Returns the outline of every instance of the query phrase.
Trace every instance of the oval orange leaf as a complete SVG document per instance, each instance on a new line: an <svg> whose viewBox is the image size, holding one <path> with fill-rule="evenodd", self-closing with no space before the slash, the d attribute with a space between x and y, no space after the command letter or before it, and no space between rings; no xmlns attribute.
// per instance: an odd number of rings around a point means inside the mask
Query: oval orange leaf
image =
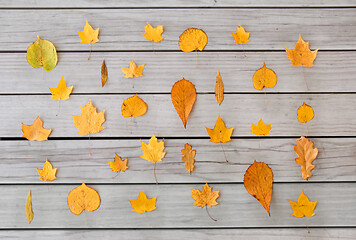
<svg viewBox="0 0 356 240"><path fill-rule="evenodd" d="M138 97L136 93L134 96L126 99L124 101L121 108L122 114L125 117L138 117L144 115L147 111L147 104L139 97Z"/></svg>
<svg viewBox="0 0 356 240"><path fill-rule="evenodd" d="M301 123L305 123L313 119L314 117L314 112L312 107L308 105L303 102L303 105L298 108L297 113L297 118Z"/></svg>
<svg viewBox="0 0 356 240"><path fill-rule="evenodd" d="M99 208L101 201L100 197L97 191L85 185L84 180L82 184L82 185L70 191L68 195L67 202L69 208L71 212L77 215L79 215L83 210L90 211L94 211Z"/></svg>
<svg viewBox="0 0 356 240"><path fill-rule="evenodd" d="M258 90L262 90L265 87L272 88L276 85L277 81L277 76L273 70L266 67L265 62L263 66L263 67L257 70L253 76L252 81L253 79L253 84L254 88Z"/></svg>

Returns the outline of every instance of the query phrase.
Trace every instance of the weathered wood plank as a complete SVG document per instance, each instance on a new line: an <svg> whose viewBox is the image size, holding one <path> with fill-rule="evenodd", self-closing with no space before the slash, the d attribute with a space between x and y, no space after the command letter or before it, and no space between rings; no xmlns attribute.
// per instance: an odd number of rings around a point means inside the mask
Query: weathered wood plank
<svg viewBox="0 0 356 240"><path fill-rule="evenodd" d="M93 45L93 50L175 50L179 51L178 40L180 34L189 27L196 27L201 28L207 33L209 40L205 50L242 50L242 46L236 45L230 32L235 31L239 22L251 33L250 42L244 45L245 50L284 50L284 46L292 49L300 33L306 41L311 41L311 48L344 50L342 49L356 49L355 45L352 40L356 38L356 28L353 9L342 8L338 9L202 9L121 9L63 10L0 10L0 27L2 31L0 38L0 51L25 51L30 44L36 40L36 34L53 42L59 50L72 50L89 51L89 45L81 44L77 32L83 29L85 18L89 21L94 28L100 28L100 42ZM159 44L153 44L142 36L147 20L154 25L163 24L165 31L163 35L165 39ZM191 58L195 58L195 53L190 53Z"/></svg>
<svg viewBox="0 0 356 240"><path fill-rule="evenodd" d="M356 196L355 183L334 183L330 184L305 183L301 184L274 184L271 205L271 218L256 199L249 195L242 184L230 184L226 185L212 184L213 190L220 190L221 197L218 199L219 205L212 207L209 211L218 221L214 222L207 215L205 209L194 206L190 187L201 188L204 184L182 185L97 185L93 186L99 193L101 197L101 206L97 211L83 213L78 216L71 213L67 205L67 196L70 190L78 185L45 186L37 185L5 185L0 187L0 205L2 209L2 217L0 221L0 228L119 228L180 228L203 227L281 227L298 226L302 227L309 226L323 227L330 226L356 226L356 215L351 213L355 212L354 200ZM288 199L296 200L302 191L312 200L318 200L318 204L315 210L315 217L299 219L291 216L292 212ZM136 199L141 189L150 197L157 196L157 209L149 213L141 214L131 212L131 207L128 199ZM25 216L25 201L30 188L32 192L32 202L34 214L34 220L29 225Z"/></svg>
<svg viewBox="0 0 356 240"><path fill-rule="evenodd" d="M0 128L0 137L19 137L23 135L21 129L21 121L25 124L31 124L38 115L44 120L45 128L53 128L52 137L83 137L75 133L77 129L73 123L72 115L80 115L80 106L84 106L91 98L94 105L101 111L105 109L106 121L103 125L108 128L92 136L101 137L150 137L154 131L157 136L166 137L175 137L179 136L188 137L208 137L205 127L213 128L220 113L228 128L234 126L233 136L254 136L250 130L251 123L257 123L259 119L263 118L264 122L272 124L271 136L298 136L302 135L313 136L356 136L356 123L354 107L356 103L356 94L273 94L265 96L264 94L226 94L224 101L220 107L216 102L214 94L199 94L188 121L187 130L183 127L182 123L171 102L170 94L148 95L141 94L142 99L148 103L148 111L144 116L133 118L130 126L130 118L124 118L121 113L121 107L123 100L133 95L97 95L73 96L68 100L61 103L53 100L48 96L37 95L17 96L0 96L0 110L1 114L0 119L3 124ZM307 125L299 122L296 117L296 111L304 101L314 108L315 116Z"/></svg>
<svg viewBox="0 0 356 240"><path fill-rule="evenodd" d="M298 0L294 1L284 0L271 0L267 1L263 0L251 0L247 1L243 0L196 0L192 1L182 0L173 0L167 1L163 0L147 1L116 1L112 0L108 1L92 0L78 0L74 1L66 0L57 1L31 0L20 0L12 1L0 0L0 8L109 8L113 7L116 8L127 8L134 7L132 8L149 7L177 7L181 8L194 7L268 7L352 7L356 6L356 0L340 0L336 1L330 0Z"/></svg>
<svg viewBox="0 0 356 240"><path fill-rule="evenodd" d="M142 153L140 140L91 140L89 144L88 140L70 141L57 141L42 143L23 141L0 141L0 183L47 183L40 181L37 168L42 168L46 158L50 160L54 167L58 168L57 179L50 183L70 183L79 182L83 179L92 183L154 183L153 170L153 164L139 157ZM245 171L254 160L266 162L273 169L275 182L306 182L301 176L300 167L294 160L296 156L293 150L295 139L236 139L224 145L224 150L230 164L226 164L221 146L209 142L205 139L201 140L197 139L183 140L166 139L165 142L167 154L163 161L157 164L156 172L159 183L186 183L195 182L200 183L211 182L242 182ZM356 143L355 139L315 138L311 139L319 150L318 158L314 162L315 168L309 182L318 181L356 181L356 170L355 155ZM185 168L181 158L181 150L187 141L197 152L194 172L190 175ZM128 160L129 170L118 174L112 172L107 162L112 161L115 153Z"/></svg>
<svg viewBox="0 0 356 240"><path fill-rule="evenodd" d="M105 239L116 239L119 235L121 239L128 239L132 240L147 239L167 239L171 240L192 239L203 239L214 240L217 238L236 240L255 239L260 240L298 240L305 239L318 240L323 239L334 240L353 239L356 234L356 229L350 228L329 228L295 229L290 229L195 229L173 230L156 230L152 229L148 230L66 230L57 230L35 231L29 230L23 231L19 230L13 231L0 231L0 237L4 239L22 239L25 237L30 239L45 240L53 238L57 240L96 240L105 236Z"/></svg>
<svg viewBox="0 0 356 240"><path fill-rule="evenodd" d="M267 66L275 71L278 77L278 84L273 88L267 88L265 92L356 92L356 86L354 78L356 74L356 52L320 52L315 62L315 67L305 69L292 67L284 52L250 52L245 59L242 53L220 52L203 52L198 55L198 69L196 65L196 58L182 52L161 52L155 53L135 52L129 53L113 52L109 53L92 53L91 61L87 61L88 53L59 53L60 60L55 70L46 73L43 81L43 69L34 69L26 62L26 53L0 53L1 88L0 93L49 93L48 86L55 87L62 75L69 84L74 84L74 93L169 93L174 83L184 77L194 82L198 92L213 92L217 71L220 70L223 80L226 93L247 92L261 92L253 88L252 79L253 74L266 62ZM144 76L133 80L124 78L120 66L128 66L131 58L139 64L145 64ZM105 58L109 73L109 79L105 87L101 88L100 71L102 60ZM306 80L310 90L306 88Z"/></svg>

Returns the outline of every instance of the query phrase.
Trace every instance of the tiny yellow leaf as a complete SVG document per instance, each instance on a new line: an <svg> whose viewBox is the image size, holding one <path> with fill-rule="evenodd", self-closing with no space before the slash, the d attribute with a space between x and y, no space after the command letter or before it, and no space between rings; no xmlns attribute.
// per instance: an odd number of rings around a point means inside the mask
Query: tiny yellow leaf
<svg viewBox="0 0 356 240"><path fill-rule="evenodd" d="M297 113L297 118L301 123L305 123L313 119L314 117L314 112L312 107L308 105L303 102L303 105L298 108Z"/></svg>
<svg viewBox="0 0 356 240"><path fill-rule="evenodd" d="M124 101L121 108L122 115L125 117L138 117L144 115L147 111L147 104L139 97L138 97L136 93L134 96L126 99Z"/></svg>
<svg viewBox="0 0 356 240"><path fill-rule="evenodd" d="M112 169L112 172L117 172L117 173L121 171L125 172L128 168L127 163L127 158L124 160L122 160L120 156L118 156L115 152L115 155L114 162L108 162L108 163Z"/></svg>
<svg viewBox="0 0 356 240"><path fill-rule="evenodd" d="M43 122L38 116L32 125L26 125L22 123L22 130L24 134L23 137L24 137L29 140L34 141L43 141L48 139L48 137L51 133L52 129L47 129L43 128Z"/></svg>
<svg viewBox="0 0 356 240"><path fill-rule="evenodd" d="M267 124L267 125L263 123L262 117L258 122L258 124L256 125L252 123L251 128L253 134L262 136L265 135L269 135L271 130L272 129L271 124Z"/></svg>
<svg viewBox="0 0 356 240"><path fill-rule="evenodd" d="M239 24L238 23L238 28L236 29L236 33L232 32L231 32L233 37L235 41L235 43L240 44L249 42L249 37L250 33L245 31L245 29Z"/></svg>
<svg viewBox="0 0 356 240"><path fill-rule="evenodd" d="M33 211L32 207L31 194L31 190L30 190L27 198L26 205L26 217L29 224L30 224L33 219L34 214Z"/></svg>
<svg viewBox="0 0 356 240"><path fill-rule="evenodd" d="M224 99L224 87L222 79L219 70L216 77L215 90L215 96L216 100L220 106Z"/></svg>
<svg viewBox="0 0 356 240"><path fill-rule="evenodd" d="M304 193L303 190L299 197L297 202L289 200L291 207L293 210L294 211L292 215L293 216L300 218L304 217L311 217L315 215L314 210L316 206L317 202L318 201L310 202L308 198Z"/></svg>
<svg viewBox="0 0 356 240"><path fill-rule="evenodd" d="M231 137L233 130L233 128L226 128L225 124L219 115L217 120L213 129L212 129L206 127L206 129L211 139L210 138L210 142L219 143L223 143L231 141Z"/></svg>
<svg viewBox="0 0 356 240"><path fill-rule="evenodd" d="M60 100L65 100L69 99L71 92L72 94L73 86L67 87L66 83L63 77L63 75L58 85L57 88L53 88L49 87L49 88L51 92L52 96L51 98L57 101Z"/></svg>
<svg viewBox="0 0 356 240"><path fill-rule="evenodd" d="M77 32L81 40L83 40L80 42L84 44L95 43L99 41L98 37L99 33L99 28L98 28L95 30L93 29L89 23L85 19L85 24L84 29L82 32L78 31Z"/></svg>
<svg viewBox="0 0 356 240"><path fill-rule="evenodd" d="M135 199L129 200L133 209L132 208L132 212L142 213L146 212L149 212L154 210L158 207L155 206L157 197L151 198L147 198L146 194L141 190L137 199Z"/></svg>
<svg viewBox="0 0 356 240"><path fill-rule="evenodd" d="M252 81L253 79L253 84L254 88L258 90L262 90L265 87L272 88L276 85L277 81L277 76L273 70L266 67L265 62L263 66L263 67L257 70L253 76Z"/></svg>
<svg viewBox="0 0 356 240"><path fill-rule="evenodd" d="M43 166L43 169L37 169L40 176L40 179L43 181L52 181L57 178L56 177L57 168L53 168L52 164L48 161L48 157L46 160L46 161Z"/></svg>
<svg viewBox="0 0 356 240"><path fill-rule="evenodd" d="M201 51L204 49L208 41L208 38L206 34L203 30L194 28L188 28L180 35L179 40L179 46L181 50L188 53L197 49Z"/></svg>
<svg viewBox="0 0 356 240"><path fill-rule="evenodd" d="M147 21L147 25L144 28L146 33L142 34L147 40L156 42L157 43L163 40L164 39L161 35L163 32L163 26L161 25L159 25L155 28L153 28Z"/></svg>
<svg viewBox="0 0 356 240"><path fill-rule="evenodd" d="M143 76L143 72L145 64L141 65L137 67L136 63L132 60L131 61L128 68L126 67L121 67L122 71L125 75L124 78L131 78Z"/></svg>

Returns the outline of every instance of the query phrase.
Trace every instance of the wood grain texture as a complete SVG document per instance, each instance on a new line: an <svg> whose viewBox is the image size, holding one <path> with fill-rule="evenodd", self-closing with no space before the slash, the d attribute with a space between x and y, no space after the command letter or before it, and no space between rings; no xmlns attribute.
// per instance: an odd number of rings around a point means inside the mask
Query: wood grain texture
<svg viewBox="0 0 356 240"><path fill-rule="evenodd" d="M159 7L177 7L181 8L194 7L268 7L352 7L356 6L356 0L340 0L336 1L330 0L297 0L293 1L287 0L251 0L247 1L243 0L196 0L192 1L182 0L172 0L168 1L164 0L146 1L139 0L121 1L107 0L103 1L99 0L78 0L74 1L66 0L53 0L49 1L41 0L20 0L12 1L0 0L0 8L75 8L112 8L110 7L119 8L136 8L145 7L143 8L152 7L150 8Z"/></svg>
<svg viewBox="0 0 356 240"><path fill-rule="evenodd" d="M192 239L201 239L214 240L217 238L231 240L244 240L248 239L265 240L303 240L301 239L316 240L324 239L333 240L348 240L353 239L356 234L356 229L350 228L302 228L300 229L193 229L171 230L156 230L152 229L146 230L76 230L51 230L41 231L27 230L23 231L19 230L13 231L0 231L0 237L4 239L11 239L16 240L25 238L40 240L47 240L53 238L57 240L96 240L105 237L105 239L117 239L118 235L122 239L138 240L143 239L167 239L171 240Z"/></svg>
<svg viewBox="0 0 356 240"><path fill-rule="evenodd" d="M84 137L77 134L78 130L73 123L72 115L80 115L80 106L84 106L91 99L95 107L100 111L105 110L106 122L102 125L108 128L90 136L95 137L151 137L153 132L159 137L208 137L205 127L213 128L220 113L228 128L234 127L233 136L254 136L250 130L251 123L257 123L259 119L263 118L264 122L272 125L271 136L356 136L356 123L354 106L356 105L356 95L352 94L273 94L265 96L264 94L225 94L225 99L221 106L216 103L214 94L199 94L188 120L187 128L185 129L172 104L170 95L166 94L158 95L153 94L147 95L141 93L140 97L148 104L148 112L144 115L133 119L130 128L130 118L124 118L121 113L121 107L123 100L133 95L95 95L73 96L68 100L61 103L53 100L48 96L35 95L19 96L0 96L0 112L5 113L0 116L1 122L5 123L0 128L0 137L19 137L23 135L21 129L21 122L25 124L32 124L38 115L43 120L45 128L53 128L50 137ZM299 122L296 117L296 111L304 101L314 108L315 118L306 124Z"/></svg>
<svg viewBox="0 0 356 240"><path fill-rule="evenodd" d="M57 179L51 183L55 184L62 183L72 183L79 182L83 179L91 183L155 183L153 175L153 164L139 157L142 153L140 139L135 140L84 140L72 141L58 140L45 142L11 141L0 141L0 183L12 184L21 183L31 183L44 184L48 183L40 180L38 175L37 168L42 168L46 158L57 168ZM156 172L159 183L185 183L242 182L245 171L254 160L263 161L273 169L275 182L306 182L301 176L300 167L294 160L297 156L293 151L293 147L296 143L294 139L236 139L224 145L224 150L230 164L226 164L221 146L210 142L206 139L196 139L184 140L166 139L165 144L167 153L163 161L157 164ZM312 172L313 176L307 182L337 181L356 181L356 152L355 154L356 144L355 139L311 138L320 153L314 162L315 168ZM190 175L186 170L181 159L181 150L187 141L197 152L194 172ZM115 153L128 160L129 169L118 174L111 172L108 162L113 160Z"/></svg>
<svg viewBox="0 0 356 240"><path fill-rule="evenodd" d="M98 210L94 212L85 212L78 216L70 212L67 205L67 195L76 185L47 186L33 185L7 185L0 187L0 206L2 206L2 217L0 221L0 228L119 228L176 228L239 227L312 227L343 226L356 227L356 215L350 213L355 212L355 205L353 200L356 196L354 189L354 184L346 183L330 183L326 184L314 183L304 183L300 184L274 184L271 205L271 218L257 200L252 197L245 189L243 184L211 184L214 190L220 190L219 205L209 208L210 214L219 220L215 223L207 215L205 210L192 204L191 191L190 187L201 188L204 184L180 185L103 185L90 186L97 190L101 198L101 204ZM314 216L310 218L296 218L291 216L292 212L288 199L296 200L302 191L312 200L318 200ZM157 196L157 209L149 213L141 214L133 212L128 199L136 199L141 189L150 197ZM26 197L29 189L31 189L34 218L31 224L28 224L24 213Z"/></svg>
<svg viewBox="0 0 356 240"><path fill-rule="evenodd" d="M160 52L156 53L138 52L126 53L114 52L92 53L91 60L87 61L88 53L59 53L60 60L54 71L43 73L43 69L34 69L26 62L26 53L0 53L0 71L2 75L0 82L1 86L0 93L49 93L48 87L56 87L62 75L67 83L74 86L74 93L170 93L173 84L183 77L193 82L200 93L205 92L213 93L216 75L219 69L224 83L225 93L247 92L251 93L272 92L278 93L291 92L356 92L356 87L354 77L356 73L356 52L319 52L313 68L291 67L285 52L248 52L246 58L241 52L201 52L198 56L198 69L196 65L196 60L195 56L181 52ZM274 88L267 88L260 92L254 88L252 82L252 77L256 70L263 66L263 62L277 73L278 83ZM140 64L145 64L144 76L132 80L123 77L121 66L128 66L131 59ZM109 79L105 87L101 87L100 78L100 68L104 58L108 67ZM307 90L306 81L310 90Z"/></svg>
<svg viewBox="0 0 356 240"><path fill-rule="evenodd" d="M356 47L352 40L356 38L355 11L351 8L329 9L297 9L108 9L74 10L67 9L59 10L0 10L0 26L2 34L0 36L0 51L25 51L30 44L36 40L36 36L52 41L59 51L69 50L84 51L89 51L90 45L81 44L76 31L82 31L86 19L95 28L100 28L100 42L93 44L93 50L123 50L127 51L134 50L175 50L179 51L178 42L179 35L186 29L190 27L195 27L203 29L209 38L206 50L242 50L242 46L237 45L234 41L231 32L236 30L239 23L245 27L246 31L251 32L250 41L244 45L244 50L284 50L284 46L293 49L300 33L305 41L311 41L311 49L355 50ZM163 24L165 31L163 35L164 39L160 44L153 44L142 36L147 21L154 25ZM195 58L195 52L188 54Z"/></svg>

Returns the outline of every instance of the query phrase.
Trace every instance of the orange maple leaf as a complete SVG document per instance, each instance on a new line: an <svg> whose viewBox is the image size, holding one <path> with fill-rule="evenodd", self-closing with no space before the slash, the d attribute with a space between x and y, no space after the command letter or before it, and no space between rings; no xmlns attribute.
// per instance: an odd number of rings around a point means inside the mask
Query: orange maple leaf
<svg viewBox="0 0 356 240"><path fill-rule="evenodd" d="M121 171L125 172L128 168L127 163L127 158L124 160L122 160L120 156L118 156L115 152L114 162L108 162L108 163L112 169L112 170L110 171L115 172L119 173Z"/></svg>
<svg viewBox="0 0 356 240"><path fill-rule="evenodd" d="M211 129L206 127L206 129L211 139L210 138L210 142L217 143L223 143L231 141L231 136L234 128L226 128L225 124L219 115L217 120L213 129Z"/></svg>
<svg viewBox="0 0 356 240"><path fill-rule="evenodd" d="M32 125L26 125L22 123L22 130L24 134L23 137L24 137L29 140L34 141L42 141L47 140L52 131L52 129L47 129L43 128L43 122L38 116Z"/></svg>
<svg viewBox="0 0 356 240"><path fill-rule="evenodd" d="M195 201L193 204L201 208L206 207L206 210L208 215L212 220L217 221L211 217L207 209L207 206L211 207L217 205L218 205L217 198L219 198L219 191L212 191L212 189L206 182L206 185L204 185L202 191L195 189L191 188L192 196L191 196Z"/></svg>
<svg viewBox="0 0 356 240"><path fill-rule="evenodd" d="M311 67L315 65L313 63L316 57L318 49L311 51L309 47L309 42L305 42L302 38L300 34L299 37L298 41L295 45L295 49L294 50L286 48L285 46L285 49L287 54L287 58L292 61L291 67L292 66L300 66L302 65L306 67Z"/></svg>
<svg viewBox="0 0 356 240"><path fill-rule="evenodd" d="M57 168L53 168L52 164L48 161L48 158L47 158L45 163L44 164L43 169L37 169L40 176L40 179L43 181L52 181L57 178L56 177Z"/></svg>

